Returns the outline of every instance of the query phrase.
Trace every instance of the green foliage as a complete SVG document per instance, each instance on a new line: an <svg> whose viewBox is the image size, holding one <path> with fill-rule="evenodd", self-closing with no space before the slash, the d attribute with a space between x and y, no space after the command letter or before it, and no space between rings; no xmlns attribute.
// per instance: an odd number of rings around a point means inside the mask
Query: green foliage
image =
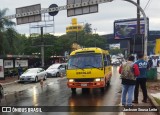
<svg viewBox="0 0 160 115"><path fill-rule="evenodd" d="M87 23L86 23L84 27L84 32L87 34L91 34L92 32L91 24Z"/></svg>
<svg viewBox="0 0 160 115"><path fill-rule="evenodd" d="M8 36L6 36L7 34L10 35L10 34L13 35L12 30L14 30L9 28L11 27L16 24L10 20L9 20L5 18L3 18L5 15L8 9L6 8L1 10L0 8L0 54L5 54L6 52L10 52L10 48L9 50L10 44L12 48L13 47L13 43L12 45L11 40L12 38ZM7 31L6 29L7 27ZM10 43L7 43L8 42Z"/></svg>
<svg viewBox="0 0 160 115"><path fill-rule="evenodd" d="M124 50L120 49L116 48L118 49L110 49L109 51L111 55L116 55L120 53L123 53L123 51Z"/></svg>

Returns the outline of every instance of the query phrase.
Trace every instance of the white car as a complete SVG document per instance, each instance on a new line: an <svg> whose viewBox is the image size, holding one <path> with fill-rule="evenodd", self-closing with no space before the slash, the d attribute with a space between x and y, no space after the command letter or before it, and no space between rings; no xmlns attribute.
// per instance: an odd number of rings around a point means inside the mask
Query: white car
<svg viewBox="0 0 160 115"><path fill-rule="evenodd" d="M19 82L25 82L26 81L27 82L29 81L34 82L32 81L37 82L39 82L37 81L44 79L42 80L46 80L47 79L47 75L46 71L42 68L32 68L28 69L21 75L19 80L21 81Z"/></svg>
<svg viewBox="0 0 160 115"><path fill-rule="evenodd" d="M53 64L46 70L47 74L47 77L56 77L65 76L66 72L66 64L64 63L56 63L58 64Z"/></svg>

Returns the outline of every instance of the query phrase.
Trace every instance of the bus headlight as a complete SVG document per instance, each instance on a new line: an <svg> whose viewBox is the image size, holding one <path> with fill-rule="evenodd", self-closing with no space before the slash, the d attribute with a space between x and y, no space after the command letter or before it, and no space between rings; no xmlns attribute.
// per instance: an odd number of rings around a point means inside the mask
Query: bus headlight
<svg viewBox="0 0 160 115"><path fill-rule="evenodd" d="M74 82L74 79L69 79L69 82Z"/></svg>
<svg viewBox="0 0 160 115"><path fill-rule="evenodd" d="M97 82L102 80L100 78L96 78L95 81Z"/></svg>
<svg viewBox="0 0 160 115"><path fill-rule="evenodd" d="M104 78L97 78L93 81L99 82L100 81L104 81Z"/></svg>

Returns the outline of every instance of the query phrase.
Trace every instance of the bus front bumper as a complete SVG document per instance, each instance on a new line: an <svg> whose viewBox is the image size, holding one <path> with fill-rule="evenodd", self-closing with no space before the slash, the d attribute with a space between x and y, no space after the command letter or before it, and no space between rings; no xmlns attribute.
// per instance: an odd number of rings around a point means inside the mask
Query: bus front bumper
<svg viewBox="0 0 160 115"><path fill-rule="evenodd" d="M67 82L68 87L71 88L100 88L105 86L105 82L104 81L101 81L97 82Z"/></svg>

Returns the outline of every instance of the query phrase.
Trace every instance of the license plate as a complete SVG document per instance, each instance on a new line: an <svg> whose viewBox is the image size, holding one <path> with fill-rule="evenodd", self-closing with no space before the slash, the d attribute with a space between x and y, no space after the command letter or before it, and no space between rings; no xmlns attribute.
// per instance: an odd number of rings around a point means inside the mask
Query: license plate
<svg viewBox="0 0 160 115"><path fill-rule="evenodd" d="M81 86L87 86L87 84L81 84Z"/></svg>

